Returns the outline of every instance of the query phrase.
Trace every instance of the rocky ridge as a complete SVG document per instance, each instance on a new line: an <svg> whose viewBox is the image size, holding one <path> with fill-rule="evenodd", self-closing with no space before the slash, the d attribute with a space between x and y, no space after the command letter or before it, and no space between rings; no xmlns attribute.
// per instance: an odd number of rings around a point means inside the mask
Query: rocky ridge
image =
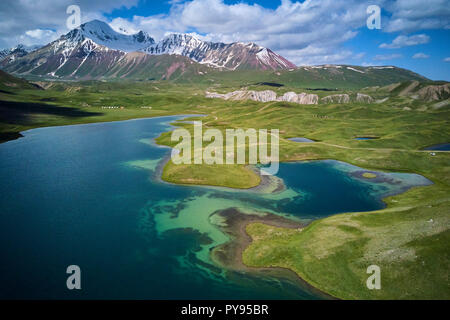
<svg viewBox="0 0 450 320"><path fill-rule="evenodd" d="M206 97L209 98L221 98L220 99L236 101L249 100L261 102L281 102L281 101L306 105L315 105L319 103L319 96L315 94L289 92L285 93L281 96L277 96L275 92L271 90L260 91L248 90L239 90L223 94L214 92L206 92ZM349 94L337 94L324 97L320 99L320 102L326 104L342 104L349 103L353 101L363 103L373 103L374 99L370 96L362 93L357 93L355 98L351 99Z"/></svg>
<svg viewBox="0 0 450 320"><path fill-rule="evenodd" d="M211 92L206 92L206 98L218 98L226 100L231 100L235 101L242 100L249 100L261 102L271 102L282 101L295 103L302 104L318 104L319 99L318 95L312 94L303 93L297 94L294 92L287 92L282 96L278 96L274 91L268 90L262 91L244 90L241 90L223 94Z"/></svg>

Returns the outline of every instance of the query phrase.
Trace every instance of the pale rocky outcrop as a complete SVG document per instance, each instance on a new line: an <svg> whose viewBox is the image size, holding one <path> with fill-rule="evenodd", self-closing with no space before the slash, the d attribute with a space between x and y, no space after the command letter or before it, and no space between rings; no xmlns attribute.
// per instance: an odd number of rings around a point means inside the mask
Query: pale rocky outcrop
<svg viewBox="0 0 450 320"><path fill-rule="evenodd" d="M302 104L317 104L319 100L318 96L314 94L308 94L304 93L298 94L291 92L285 93L283 96L277 97L277 94L273 91L269 90L263 91L245 91L241 90L223 94L211 92L206 92L206 98L218 98L226 100L250 100L262 102L282 101L295 103Z"/></svg>
<svg viewBox="0 0 450 320"><path fill-rule="evenodd" d="M307 94L305 93L297 94L294 92L287 92L282 96L277 98L277 101L282 101L295 103L302 104L317 104L319 99L317 95L313 94Z"/></svg>
<svg viewBox="0 0 450 320"><path fill-rule="evenodd" d="M319 98L318 96L319 95L302 93L298 95L299 102L297 103L304 104L318 104Z"/></svg>
<svg viewBox="0 0 450 320"><path fill-rule="evenodd" d="M291 102L298 103L298 99L299 99L298 95L294 92L287 92L282 96L277 98L278 102L279 101Z"/></svg>
<svg viewBox="0 0 450 320"><path fill-rule="evenodd" d="M356 98L352 100L348 94L338 94L327 96L320 100L324 103L331 103L342 104L349 103L353 100L357 102L366 103L373 103L374 99L370 96L365 94L357 93Z"/></svg>
<svg viewBox="0 0 450 320"><path fill-rule="evenodd" d="M263 102L276 101L277 96L276 93L270 90L263 91L257 92L259 91L247 91L239 90L241 91L236 91L224 94L221 94L212 92L206 92L206 98L218 98L226 100L248 100L259 101Z"/></svg>
<svg viewBox="0 0 450 320"><path fill-rule="evenodd" d="M268 90L264 91L248 91L249 97L250 100L264 102L276 101L277 97L277 95L274 91Z"/></svg>
<svg viewBox="0 0 450 320"><path fill-rule="evenodd" d="M422 88L418 91L418 94L420 98L426 101L438 101L443 99L447 99L450 95L450 83L445 83L447 84L439 85L429 85Z"/></svg>
<svg viewBox="0 0 450 320"><path fill-rule="evenodd" d="M325 103L339 103L337 104L345 103L349 103L350 101L350 96L347 94L337 94L333 95L327 96L321 99L322 102Z"/></svg>
<svg viewBox="0 0 450 320"><path fill-rule="evenodd" d="M206 98L218 98L226 100L238 101L249 100L261 102L266 102L281 101L309 105L319 104L319 97L315 94L288 92L279 97L275 92L271 90L262 91L244 90L235 91L223 94L212 92L206 92ZM352 100L348 94L334 94L320 99L322 103L350 103ZM356 102L369 103L373 103L374 99L370 96L365 94L357 93L355 100Z"/></svg>
<svg viewBox="0 0 450 320"><path fill-rule="evenodd" d="M357 102L368 103L373 103L374 101L374 99L370 96L365 94L357 93L356 100Z"/></svg>

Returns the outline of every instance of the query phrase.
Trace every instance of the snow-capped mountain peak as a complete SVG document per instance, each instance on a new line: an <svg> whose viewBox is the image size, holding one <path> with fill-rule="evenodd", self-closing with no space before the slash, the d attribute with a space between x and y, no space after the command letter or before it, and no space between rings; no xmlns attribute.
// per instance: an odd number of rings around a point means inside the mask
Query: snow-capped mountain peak
<svg viewBox="0 0 450 320"><path fill-rule="evenodd" d="M253 43L242 43L238 42L229 44L204 41L190 34L182 34L174 33L165 37L160 41L142 50L144 52L155 55L172 54L183 55L197 62L219 68L234 70L239 68L256 69L289 69L297 67L282 57L265 48Z"/></svg>
<svg viewBox="0 0 450 320"><path fill-rule="evenodd" d="M43 46L39 45L27 46L22 44L18 44L18 45L12 48L11 48L0 50L0 60L5 60L8 62L12 62L16 60L16 59L24 56L33 51L38 49Z"/></svg>
<svg viewBox="0 0 450 320"><path fill-rule="evenodd" d="M42 47L42 45L38 45L28 46L23 44L19 44L16 46L11 48L0 50L0 56L5 56L13 53L17 53L21 52L26 54L35 50L41 47Z"/></svg>
<svg viewBox="0 0 450 320"><path fill-rule="evenodd" d="M262 70L291 69L297 68L292 63L268 49L252 43L226 43L205 41L194 35L176 33L168 35L157 43L146 33L142 31L134 34L127 34L116 32L106 23L98 20L94 20L83 24L43 47L30 53L19 50L20 54L14 55L10 54L0 61L0 64L15 72L49 75L55 77L72 77L89 72L99 77L127 61L135 61L132 63L143 63L150 61L147 55L176 55L188 58L191 64L197 62L209 67L219 68L223 70L251 69ZM179 57L159 57L152 60L185 61Z"/></svg>
<svg viewBox="0 0 450 320"><path fill-rule="evenodd" d="M169 35L165 37L160 41L146 48L141 51L151 54L176 54L186 56L190 56L193 52L195 50L201 47L206 47L210 43L204 42L193 36L188 34L183 34L175 33Z"/></svg>
<svg viewBox="0 0 450 320"><path fill-rule="evenodd" d="M116 32L106 23L98 20L94 20L81 25L78 28L74 29L64 36L67 41L80 43L86 39L91 39L94 43L116 50L120 50L126 52L139 51L155 43L154 39L145 32L141 31L132 35L128 35Z"/></svg>

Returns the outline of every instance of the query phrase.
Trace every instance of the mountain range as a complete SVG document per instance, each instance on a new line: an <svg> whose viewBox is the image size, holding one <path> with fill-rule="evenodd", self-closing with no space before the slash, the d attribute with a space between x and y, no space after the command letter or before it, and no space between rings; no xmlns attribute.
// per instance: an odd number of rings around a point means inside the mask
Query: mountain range
<svg viewBox="0 0 450 320"><path fill-rule="evenodd" d="M7 50L2 53L0 65L5 71L17 74L25 74L63 78L88 78L107 77L117 75L130 75L131 70L145 68L144 63L156 64L162 61L161 56L178 56L169 58L174 64L170 66L166 76L174 73L173 69L186 69L195 63L214 69L232 70L245 69L265 70L288 69L297 68L294 64L269 49L253 44L234 43L228 44L203 41L191 35L183 34L172 34L157 42L149 35L142 31L132 35L121 34L115 31L105 22L94 20L84 24L46 45L30 52L23 47ZM194 66L195 71L205 69L201 66Z"/></svg>
<svg viewBox="0 0 450 320"><path fill-rule="evenodd" d="M326 66L299 67L271 50L252 43L242 43L238 42L229 44L204 41L190 34L170 34L157 42L146 32L140 31L135 34L125 34L114 31L107 23L97 20L93 20L74 29L49 44L39 47L26 47L21 45L11 49L0 51L0 69L13 74L30 78L34 77L78 80L97 79L179 80L204 81L206 76L208 81L214 82L218 74L222 77L230 77L226 71L234 71L232 77L249 80L255 78L265 81L277 77L287 83L311 83L315 86L325 85L332 86L337 83L345 83L350 86L371 85L385 85L396 82L411 80L424 80L424 77L407 70L390 66L379 67Z"/></svg>
<svg viewBox="0 0 450 320"><path fill-rule="evenodd" d="M243 44L245 43L234 43L228 44L220 43L206 42L187 34L172 34L158 42L141 51L154 55L168 54L173 55L173 54L185 56L195 61L209 66L231 70L244 69L270 70L283 69L292 69L297 67L295 65L269 49L259 46L253 43Z"/></svg>
<svg viewBox="0 0 450 320"><path fill-rule="evenodd" d="M5 63L11 62L18 58L22 57L35 50L40 48L41 46L38 45L34 46L26 46L22 44L20 44L12 48L1 50L0 51L0 61L2 61L6 59Z"/></svg>

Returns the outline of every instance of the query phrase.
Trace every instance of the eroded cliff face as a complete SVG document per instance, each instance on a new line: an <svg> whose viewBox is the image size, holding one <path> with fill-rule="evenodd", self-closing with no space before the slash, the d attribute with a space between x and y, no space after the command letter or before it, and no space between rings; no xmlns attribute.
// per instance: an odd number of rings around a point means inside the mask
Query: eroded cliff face
<svg viewBox="0 0 450 320"><path fill-rule="evenodd" d="M319 98L316 94L308 94L304 93L298 94L294 92L290 92L286 93L282 96L278 97L276 93L270 90L262 91L252 91L254 90L247 91L241 90L223 94L211 92L206 92L206 98L218 98L226 100L250 100L262 102L282 101L295 103L302 104L318 104Z"/></svg>
<svg viewBox="0 0 450 320"><path fill-rule="evenodd" d="M318 104L319 99L318 95L312 94L300 93L302 94L297 94L294 92L287 92L282 96L277 98L277 101L283 101L296 103L301 104Z"/></svg>
<svg viewBox="0 0 450 320"><path fill-rule="evenodd" d="M249 91L239 90L241 91L236 91L224 94L206 92L206 98L220 98L226 100L234 100L232 101L241 100L250 100L263 102L276 101L277 97L276 93L270 90L262 91Z"/></svg>
<svg viewBox="0 0 450 320"><path fill-rule="evenodd" d="M276 93L270 90L265 90L267 91L248 91L247 94L249 95L249 99L255 101L268 102L272 101L276 101L277 97Z"/></svg>
<svg viewBox="0 0 450 320"><path fill-rule="evenodd" d="M332 104L336 104L349 103L350 101L350 96L347 94L337 94L333 95L327 96L321 99L321 100L323 103Z"/></svg>
<svg viewBox="0 0 450 320"><path fill-rule="evenodd" d="M442 100L447 99L450 97L450 83L445 83L447 84L439 85L429 85L422 88L417 92L418 97L426 101L438 101Z"/></svg>
<svg viewBox="0 0 450 320"><path fill-rule="evenodd" d="M209 98L221 98L219 99L238 101L243 100L249 100L261 102L272 102L281 101L306 105L315 105L319 103L319 97L315 94L288 92L279 97L275 92L270 90L261 91L245 90L240 90L223 94L212 92L206 92L206 97ZM324 97L320 99L321 103L328 104L343 104L352 102L369 103L374 103L374 100L371 96L357 92L356 97L351 98L349 94L337 94Z"/></svg>
<svg viewBox="0 0 450 320"><path fill-rule="evenodd" d="M374 101L374 99L370 96L365 94L357 93L356 100L356 102L367 103L373 103Z"/></svg>

